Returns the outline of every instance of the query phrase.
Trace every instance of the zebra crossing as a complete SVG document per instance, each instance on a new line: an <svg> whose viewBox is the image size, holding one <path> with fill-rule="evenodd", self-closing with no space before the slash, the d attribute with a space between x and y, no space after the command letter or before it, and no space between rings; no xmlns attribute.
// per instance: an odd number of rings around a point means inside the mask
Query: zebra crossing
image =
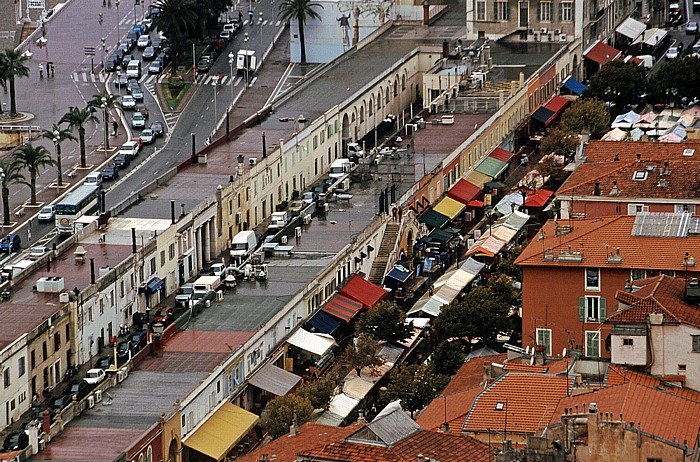
<svg viewBox="0 0 700 462"><path fill-rule="evenodd" d="M221 78L220 86L229 86L233 85L234 87L240 85L244 78L236 76L232 79L229 75L222 75ZM218 78L214 75L205 75L197 78L194 84L216 86Z"/></svg>
<svg viewBox="0 0 700 462"><path fill-rule="evenodd" d="M96 73L92 73L88 71L77 71L72 73L72 79L77 83L105 83L111 74L102 72ZM137 80L140 81L138 82L146 85L153 84L157 81L160 83L165 79L165 74L157 75L149 74L145 74Z"/></svg>

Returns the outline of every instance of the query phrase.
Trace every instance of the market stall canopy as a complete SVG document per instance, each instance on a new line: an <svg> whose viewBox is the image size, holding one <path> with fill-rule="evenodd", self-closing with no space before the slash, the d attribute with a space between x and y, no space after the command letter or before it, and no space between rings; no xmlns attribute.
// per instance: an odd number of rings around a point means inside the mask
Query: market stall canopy
<svg viewBox="0 0 700 462"><path fill-rule="evenodd" d="M499 253L502 248L506 245L506 242L502 241L498 239L493 236L489 236L484 239L479 239L466 253L467 256L474 255L479 255L483 256L492 257Z"/></svg>
<svg viewBox="0 0 700 462"><path fill-rule="evenodd" d="M603 141L624 141L627 137L627 132L619 128L615 128L607 133L600 139Z"/></svg>
<svg viewBox="0 0 700 462"><path fill-rule="evenodd" d="M249 384L273 394L277 396L281 396L285 395L290 391L301 381L301 377L269 363L265 365L249 379Z"/></svg>
<svg viewBox="0 0 700 462"><path fill-rule="evenodd" d="M340 294L336 294L330 298L322 308L323 311L345 322L349 322L359 313L362 308L362 304L346 297Z"/></svg>
<svg viewBox="0 0 700 462"><path fill-rule="evenodd" d="M603 65L621 56L621 51L614 48L599 40L598 40L583 53L585 58L589 59L601 65Z"/></svg>
<svg viewBox="0 0 700 462"><path fill-rule="evenodd" d="M532 116L533 119L538 121L547 126L570 104L570 100L561 96L555 96L536 111Z"/></svg>
<svg viewBox="0 0 700 462"><path fill-rule="evenodd" d="M440 202L433 207L434 211L446 216L451 220L455 219L465 208L465 204L449 197L444 197Z"/></svg>
<svg viewBox="0 0 700 462"><path fill-rule="evenodd" d="M611 125L611 128L631 128L633 124L637 122L640 118L639 114L633 111L628 112L617 116Z"/></svg>
<svg viewBox="0 0 700 462"><path fill-rule="evenodd" d="M481 194L482 190L477 186L471 183L464 179L461 179L448 191L447 196L451 198L466 204L470 201L475 199Z"/></svg>
<svg viewBox="0 0 700 462"><path fill-rule="evenodd" d="M389 272L386 276L399 282L402 283L406 282L413 274L413 271L406 268L400 265L395 265Z"/></svg>
<svg viewBox="0 0 700 462"><path fill-rule="evenodd" d="M307 323L311 331L321 333L328 334L332 335L340 326L340 321L334 317L322 310L320 310L312 317L311 317Z"/></svg>
<svg viewBox="0 0 700 462"><path fill-rule="evenodd" d="M355 275L340 290L340 294L357 301L362 304L364 308L371 308L388 296L388 292L381 287L357 275Z"/></svg>
<svg viewBox="0 0 700 462"><path fill-rule="evenodd" d="M633 44L642 43L648 46L654 47L658 44L662 43L668 33L666 30L658 28L652 28L647 30L646 30L638 37L633 41Z"/></svg>
<svg viewBox="0 0 700 462"><path fill-rule="evenodd" d="M511 152L507 151L503 148L497 147L497 148L493 150L489 156L500 161L508 163L513 157L515 155Z"/></svg>
<svg viewBox="0 0 700 462"><path fill-rule="evenodd" d="M538 208L543 207L547 203L553 192L545 189L541 189L533 192L529 194L525 200L523 205L526 207L534 207Z"/></svg>
<svg viewBox="0 0 700 462"><path fill-rule="evenodd" d="M437 212L432 209L427 209L422 215L419 220L422 223L434 228L441 228L447 224L450 220L449 217Z"/></svg>
<svg viewBox="0 0 700 462"><path fill-rule="evenodd" d="M493 157L485 157L480 163L477 167L476 171L484 174L489 176L493 178L497 178L505 171L509 164L506 162L501 161Z"/></svg>
<svg viewBox="0 0 700 462"><path fill-rule="evenodd" d="M236 444L248 434L258 422L258 416L224 400L222 405L193 433L189 434L183 441L184 445L220 462L231 450Z"/></svg>
<svg viewBox="0 0 700 462"><path fill-rule="evenodd" d="M568 77L564 82L563 87L572 92L573 94L580 95L587 90L587 86L572 77Z"/></svg>
<svg viewBox="0 0 700 462"><path fill-rule="evenodd" d="M298 329L287 341L288 343L308 352L322 357L326 355L331 349L335 345L335 341L333 337L327 334L322 334L309 332L303 329Z"/></svg>
<svg viewBox="0 0 700 462"><path fill-rule="evenodd" d="M476 171L472 171L466 178L466 180L479 188L479 190L483 190L485 184L493 180L493 178L485 174Z"/></svg>
<svg viewBox="0 0 700 462"><path fill-rule="evenodd" d="M501 199L495 207L495 210L502 215L506 215L511 213L520 206L523 205L524 200L522 192L516 191L505 196Z"/></svg>
<svg viewBox="0 0 700 462"><path fill-rule="evenodd" d="M428 238L433 241L444 243L449 242L456 234L449 232L436 228L429 233Z"/></svg>
<svg viewBox="0 0 700 462"><path fill-rule="evenodd" d="M634 41L646 30L646 25L632 18L628 18L617 27L616 32L620 33L620 34L625 36Z"/></svg>

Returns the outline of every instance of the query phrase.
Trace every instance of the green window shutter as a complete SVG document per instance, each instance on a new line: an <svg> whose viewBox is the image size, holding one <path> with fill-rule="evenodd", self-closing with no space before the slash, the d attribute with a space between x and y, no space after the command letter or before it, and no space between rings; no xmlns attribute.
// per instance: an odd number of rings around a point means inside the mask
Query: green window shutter
<svg viewBox="0 0 700 462"><path fill-rule="evenodd" d="M498 7L499 3L498 2L494 2L493 6L494 16L494 20L498 20L499 19L498 14Z"/></svg>
<svg viewBox="0 0 700 462"><path fill-rule="evenodd" d="M606 298L602 297L600 298L599 309L599 315L600 321L604 321L606 318Z"/></svg>
<svg viewBox="0 0 700 462"><path fill-rule="evenodd" d="M542 20L541 16L541 12L542 4L543 3L539 2L537 4L537 17L538 21L540 21Z"/></svg>
<svg viewBox="0 0 700 462"><path fill-rule="evenodd" d="M579 318L580 322L585 320L586 300L584 296L580 296L582 297L579 297Z"/></svg>

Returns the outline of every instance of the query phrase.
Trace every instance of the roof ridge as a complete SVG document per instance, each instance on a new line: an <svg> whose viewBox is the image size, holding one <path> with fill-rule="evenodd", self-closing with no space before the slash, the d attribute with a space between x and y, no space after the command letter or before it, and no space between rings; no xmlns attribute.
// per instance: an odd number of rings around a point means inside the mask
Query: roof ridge
<svg viewBox="0 0 700 462"><path fill-rule="evenodd" d="M598 180L602 178L608 177L612 174L617 172L622 169L632 166L638 162L632 161L631 160L625 163L618 161L595 161L590 163L586 162L582 165L596 166L601 165L607 165L613 163L619 163L619 165L611 171L598 175L588 179L585 179L565 188L566 182L557 192L557 196L561 192L565 193L567 191L586 184L592 181Z"/></svg>
<svg viewBox="0 0 700 462"><path fill-rule="evenodd" d="M484 390L478 394L475 398L462 426L462 431L464 431L469 421L480 398L485 393L491 388L504 379L509 373L505 372L493 382L484 388Z"/></svg>
<svg viewBox="0 0 700 462"><path fill-rule="evenodd" d="M696 404L700 405L700 396L698 401L683 395L669 391L668 392L668 388L675 388L681 390L689 391L698 393L700 395L700 393L693 389L687 388L677 387L670 385L664 385L665 389L661 389L637 382L631 380L628 384L632 384L664 394L669 396L678 398ZM657 377L654 377L659 380L661 384L668 383Z"/></svg>

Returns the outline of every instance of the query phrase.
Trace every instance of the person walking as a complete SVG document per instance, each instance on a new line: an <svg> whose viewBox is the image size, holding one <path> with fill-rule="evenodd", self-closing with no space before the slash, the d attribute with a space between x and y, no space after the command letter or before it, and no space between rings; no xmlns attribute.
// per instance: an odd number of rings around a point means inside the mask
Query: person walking
<svg viewBox="0 0 700 462"><path fill-rule="evenodd" d="M113 131L112 135L115 136L117 135L118 125L118 123L115 118L112 118L111 122L113 130Z"/></svg>
<svg viewBox="0 0 700 462"><path fill-rule="evenodd" d="M50 63L51 77L53 78L55 75L55 67L53 62Z"/></svg>
<svg viewBox="0 0 700 462"><path fill-rule="evenodd" d="M43 79L44 65L41 63L39 63L39 75L40 79Z"/></svg>
<svg viewBox="0 0 700 462"><path fill-rule="evenodd" d="M27 230L27 237L28 243L31 242L32 235L31 234L31 230L29 227Z"/></svg>

